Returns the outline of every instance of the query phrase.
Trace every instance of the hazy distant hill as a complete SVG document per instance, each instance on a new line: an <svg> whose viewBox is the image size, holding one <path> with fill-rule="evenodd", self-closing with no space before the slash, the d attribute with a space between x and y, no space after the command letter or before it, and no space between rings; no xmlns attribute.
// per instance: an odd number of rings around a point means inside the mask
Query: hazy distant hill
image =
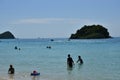
<svg viewBox="0 0 120 80"><path fill-rule="evenodd" d="M11 32L7 31L5 32L0 34L0 39L15 39L15 37Z"/></svg>

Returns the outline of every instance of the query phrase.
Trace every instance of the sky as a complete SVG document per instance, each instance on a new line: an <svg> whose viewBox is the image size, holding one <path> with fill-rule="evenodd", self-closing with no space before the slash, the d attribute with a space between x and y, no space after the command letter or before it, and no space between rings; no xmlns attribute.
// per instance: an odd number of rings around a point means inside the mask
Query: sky
<svg viewBox="0 0 120 80"><path fill-rule="evenodd" d="M15 36L17 38L69 38L71 34L76 32L79 29L85 25L88 25L99 24L103 26L108 29L109 32L112 37L120 37L120 0L0 0L0 33L2 33L6 31L8 31L12 32Z"/></svg>

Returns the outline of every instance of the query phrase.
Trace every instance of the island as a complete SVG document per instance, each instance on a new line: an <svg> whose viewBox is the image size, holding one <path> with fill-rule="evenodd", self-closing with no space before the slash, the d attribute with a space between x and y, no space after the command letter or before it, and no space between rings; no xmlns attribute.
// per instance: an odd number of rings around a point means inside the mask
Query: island
<svg viewBox="0 0 120 80"><path fill-rule="evenodd" d="M7 31L0 34L0 39L15 39L15 36L9 31Z"/></svg>
<svg viewBox="0 0 120 80"><path fill-rule="evenodd" d="M69 39L100 39L111 38L111 36L109 34L108 30L104 27L101 25L84 25L82 28L77 30L75 34L71 34L71 35Z"/></svg>

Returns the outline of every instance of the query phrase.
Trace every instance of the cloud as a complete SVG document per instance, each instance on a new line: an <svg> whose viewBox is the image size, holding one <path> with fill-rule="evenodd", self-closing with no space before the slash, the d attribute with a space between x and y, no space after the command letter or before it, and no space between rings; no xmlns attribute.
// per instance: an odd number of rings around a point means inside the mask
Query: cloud
<svg viewBox="0 0 120 80"><path fill-rule="evenodd" d="M40 19L36 18L31 18L33 19L23 19L13 22L13 24L47 24L59 22L64 21L63 18L38 18Z"/></svg>
<svg viewBox="0 0 120 80"><path fill-rule="evenodd" d="M103 24L100 22L89 19L69 19L66 21L70 24L75 24L88 25L99 24Z"/></svg>
<svg viewBox="0 0 120 80"><path fill-rule="evenodd" d="M18 20L13 22L12 24L84 24L88 25L93 24L97 24L99 23L92 20L86 19L70 18L32 18L30 19L24 19Z"/></svg>

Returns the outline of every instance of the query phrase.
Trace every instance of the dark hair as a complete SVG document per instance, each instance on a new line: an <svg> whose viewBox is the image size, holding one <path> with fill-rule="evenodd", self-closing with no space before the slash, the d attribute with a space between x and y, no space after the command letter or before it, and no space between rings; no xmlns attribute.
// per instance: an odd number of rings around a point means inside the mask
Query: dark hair
<svg viewBox="0 0 120 80"><path fill-rule="evenodd" d="M70 54L68 54L68 57L70 57Z"/></svg>
<svg viewBox="0 0 120 80"><path fill-rule="evenodd" d="M12 68L12 65L9 66Z"/></svg>

